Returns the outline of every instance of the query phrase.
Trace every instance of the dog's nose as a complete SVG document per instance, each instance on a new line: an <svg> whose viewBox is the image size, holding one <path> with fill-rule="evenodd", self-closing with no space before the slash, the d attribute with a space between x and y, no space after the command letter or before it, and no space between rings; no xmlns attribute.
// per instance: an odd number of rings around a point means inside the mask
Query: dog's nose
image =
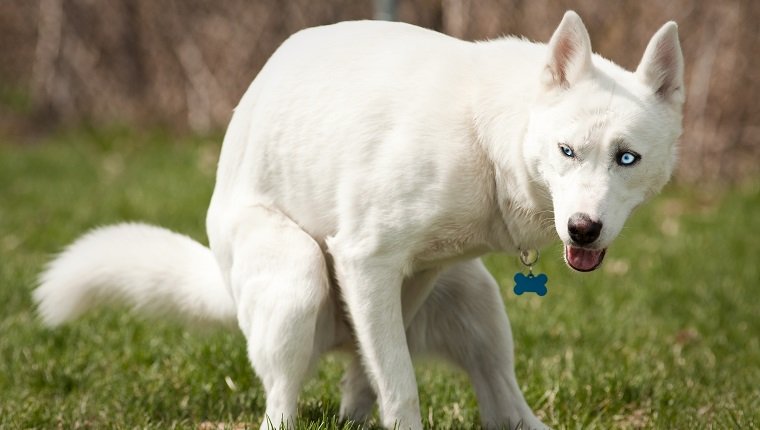
<svg viewBox="0 0 760 430"><path fill-rule="evenodd" d="M575 213L568 219L568 231L570 236L573 241L580 245L587 245L592 243L599 237L602 227L602 222L593 221L590 216L584 213Z"/></svg>

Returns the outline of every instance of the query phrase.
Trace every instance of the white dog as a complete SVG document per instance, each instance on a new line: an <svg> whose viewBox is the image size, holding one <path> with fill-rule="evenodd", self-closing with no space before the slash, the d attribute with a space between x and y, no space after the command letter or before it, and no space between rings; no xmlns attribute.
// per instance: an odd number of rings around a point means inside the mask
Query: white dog
<svg viewBox="0 0 760 430"><path fill-rule="evenodd" d="M224 141L207 222L210 250L182 235L142 224L125 224L94 230L75 242L48 266L34 295L45 323L61 324L106 299L120 299L141 310L168 311L209 320L237 321L247 340L250 361L266 389L267 405L263 425L294 425L298 394L312 367L325 352L341 347L354 355L342 383L341 416L361 422L378 402L384 427L422 428L412 356L432 352L462 367L472 378L484 426L545 427L532 413L515 380L511 331L497 285L477 257L491 251L515 252L543 247L558 235L564 244L567 264L581 272L595 269L633 209L661 189L671 175L682 118L683 62L675 23L667 23L653 36L634 74L593 53L588 34L578 15L568 11L547 45L509 37L476 44L405 24L382 22L349 22L301 31L287 40L262 69L236 108Z"/></svg>

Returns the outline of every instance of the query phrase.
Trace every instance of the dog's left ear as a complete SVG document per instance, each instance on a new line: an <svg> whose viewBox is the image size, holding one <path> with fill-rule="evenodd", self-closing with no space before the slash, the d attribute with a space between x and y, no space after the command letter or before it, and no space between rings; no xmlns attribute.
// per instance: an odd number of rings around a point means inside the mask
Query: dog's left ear
<svg viewBox="0 0 760 430"><path fill-rule="evenodd" d="M683 78L684 61L678 36L678 28L676 22L670 21L661 27L651 39L637 68L636 73L640 80L652 88L656 95L664 101L678 105L682 104L685 96Z"/></svg>

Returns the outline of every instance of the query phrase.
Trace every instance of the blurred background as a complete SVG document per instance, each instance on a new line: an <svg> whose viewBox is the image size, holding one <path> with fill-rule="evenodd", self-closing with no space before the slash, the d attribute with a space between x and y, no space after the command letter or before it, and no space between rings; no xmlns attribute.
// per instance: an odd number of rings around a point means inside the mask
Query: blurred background
<svg viewBox="0 0 760 430"><path fill-rule="evenodd" d="M283 40L299 29L345 20L387 18L413 23L466 39L487 39L512 33L545 43L567 9L575 9L584 19L596 51L627 68L634 69L651 35L667 20L678 21L686 63L687 101L678 180L688 182L736 182L760 171L760 90L758 46L760 42L760 1L647 0L643 1L457 0L228 0L222 1L200 0L1 0L0 5L0 138L8 142L25 142L55 130L85 125L95 127L116 125L134 128L158 128L187 133L205 133L223 130L238 99L266 60Z"/></svg>

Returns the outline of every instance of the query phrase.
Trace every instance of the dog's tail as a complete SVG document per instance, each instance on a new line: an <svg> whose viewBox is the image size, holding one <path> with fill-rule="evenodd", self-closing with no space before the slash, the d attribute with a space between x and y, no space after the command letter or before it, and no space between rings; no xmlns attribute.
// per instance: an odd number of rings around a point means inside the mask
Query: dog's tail
<svg viewBox="0 0 760 430"><path fill-rule="evenodd" d="M48 265L39 278L39 286L33 293L42 320L47 325L56 326L76 318L89 309L105 303L125 303L140 312L162 315L172 314L185 319L234 323L236 315L234 303L225 287L222 275L214 257L209 249L186 236L158 227L135 223L125 223L92 230L70 245Z"/></svg>

